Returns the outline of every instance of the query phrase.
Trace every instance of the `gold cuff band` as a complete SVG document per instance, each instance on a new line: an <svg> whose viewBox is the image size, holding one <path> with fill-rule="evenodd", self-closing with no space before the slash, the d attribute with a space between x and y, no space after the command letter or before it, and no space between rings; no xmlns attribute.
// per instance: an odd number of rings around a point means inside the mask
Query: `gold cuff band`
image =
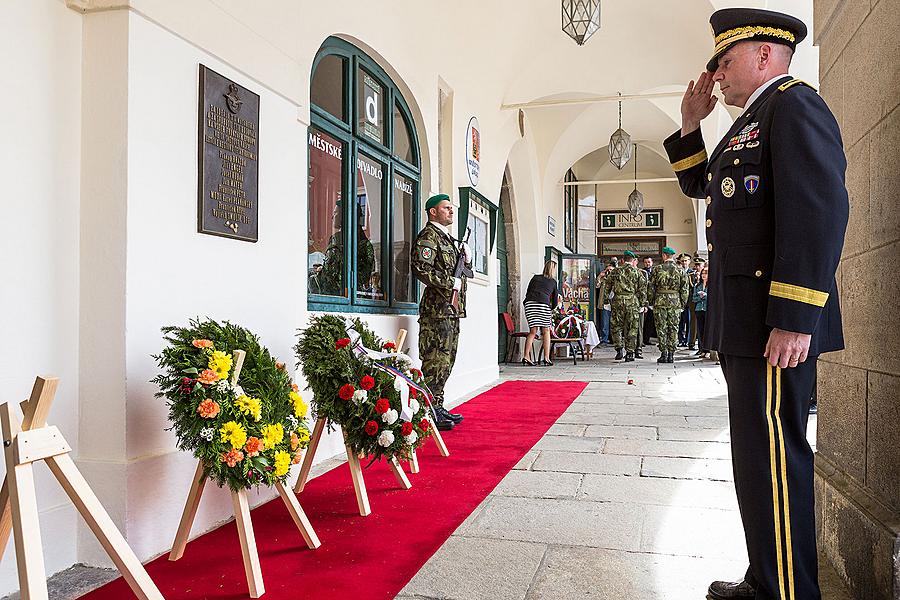
<svg viewBox="0 0 900 600"><path fill-rule="evenodd" d="M824 307L829 296L828 293L790 284L772 281L769 294L773 296L779 297L804 303L820 307Z"/></svg>
<svg viewBox="0 0 900 600"><path fill-rule="evenodd" d="M707 158L707 153L705 149L687 158L672 163L672 167L675 172L686 170L704 162Z"/></svg>

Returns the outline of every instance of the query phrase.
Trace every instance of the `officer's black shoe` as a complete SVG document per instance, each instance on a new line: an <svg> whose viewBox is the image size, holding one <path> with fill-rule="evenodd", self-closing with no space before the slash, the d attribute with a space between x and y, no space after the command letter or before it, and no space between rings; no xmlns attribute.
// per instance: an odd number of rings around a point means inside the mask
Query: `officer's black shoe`
<svg viewBox="0 0 900 600"><path fill-rule="evenodd" d="M642 350L641 348L637 348L634 353L634 358L639 359L643 359L643 355Z"/></svg>
<svg viewBox="0 0 900 600"><path fill-rule="evenodd" d="M617 352L614 358L614 360L621 360L625 357L624 353L623 348L617 348L616 350Z"/></svg>
<svg viewBox="0 0 900 600"><path fill-rule="evenodd" d="M452 421L455 425L461 423L464 419L463 415L456 413L451 413L446 409L444 407L440 407L435 410L441 415L442 418Z"/></svg>
<svg viewBox="0 0 900 600"><path fill-rule="evenodd" d="M808 414L813 415L817 415L817 403L812 403L809 408Z"/></svg>
<svg viewBox="0 0 900 600"><path fill-rule="evenodd" d="M624 361L627 362L634 362L635 358L634 354L632 351L628 351L625 356Z"/></svg>
<svg viewBox="0 0 900 600"><path fill-rule="evenodd" d="M728 600L736 598L755 598L755 588L744 580L737 582L714 581L708 588L708 597L714 600Z"/></svg>
<svg viewBox="0 0 900 600"><path fill-rule="evenodd" d="M455 427L455 423L451 420L443 417L440 408L435 410L436 415L436 419L435 424L438 430L443 431L447 431L451 430Z"/></svg>

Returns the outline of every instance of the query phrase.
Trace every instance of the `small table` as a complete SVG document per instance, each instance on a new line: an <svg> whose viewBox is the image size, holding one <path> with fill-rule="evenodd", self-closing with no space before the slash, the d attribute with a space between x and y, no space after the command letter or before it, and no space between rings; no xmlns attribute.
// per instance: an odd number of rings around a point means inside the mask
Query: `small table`
<svg viewBox="0 0 900 600"><path fill-rule="evenodd" d="M588 358L592 358L593 349L600 344L600 339L594 321L586 321L587 325L587 329L586 334L583 339L584 348L586 349Z"/></svg>
<svg viewBox="0 0 900 600"><path fill-rule="evenodd" d="M556 338L551 336L551 356L554 346L561 344L566 344L568 347L573 359L573 364L577 364L577 357L579 353L583 362L585 359L585 355L583 339L578 337L572 338Z"/></svg>

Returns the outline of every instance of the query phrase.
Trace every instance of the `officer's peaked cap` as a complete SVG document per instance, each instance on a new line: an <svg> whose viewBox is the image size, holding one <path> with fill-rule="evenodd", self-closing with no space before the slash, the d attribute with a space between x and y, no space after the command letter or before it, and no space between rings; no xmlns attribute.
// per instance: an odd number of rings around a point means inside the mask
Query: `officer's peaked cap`
<svg viewBox="0 0 900 600"><path fill-rule="evenodd" d="M760 9L740 8L726 8L714 12L710 18L710 24L713 32L715 45L713 55L707 65L707 70L713 72L718 68L719 57L723 54L735 43L748 40L767 41L789 46L792 50L807 36L807 27L802 21L790 15L778 12Z"/></svg>

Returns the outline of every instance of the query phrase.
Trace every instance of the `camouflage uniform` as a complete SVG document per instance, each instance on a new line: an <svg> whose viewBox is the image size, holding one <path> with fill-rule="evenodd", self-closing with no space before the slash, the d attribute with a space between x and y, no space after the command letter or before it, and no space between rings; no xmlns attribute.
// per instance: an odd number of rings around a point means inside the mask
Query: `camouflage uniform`
<svg viewBox="0 0 900 600"><path fill-rule="evenodd" d="M670 259L653 268L650 278L649 300L653 308L655 322L659 344L659 349L664 352L675 352L678 326L681 313L687 302L689 291L688 277L683 269L675 264L674 260Z"/></svg>
<svg viewBox="0 0 900 600"><path fill-rule="evenodd" d="M601 297L605 297L611 290L614 294L611 305L611 336L615 349L625 348L628 352L633 352L637 349L640 308L646 304L647 285L645 276L641 271L629 263L625 263L612 271L605 279L601 287Z"/></svg>
<svg viewBox="0 0 900 600"><path fill-rule="evenodd" d="M438 226L429 222L419 233L412 248L411 259L412 270L417 279L426 285L419 309L419 354L422 364L423 375L434 396L434 403L438 408L444 405L444 387L455 362L459 332L459 319L466 317L465 308L466 278L462 278L462 285L459 295L459 310L456 314L450 304L454 283L454 270L458 259L459 251L454 241Z"/></svg>

